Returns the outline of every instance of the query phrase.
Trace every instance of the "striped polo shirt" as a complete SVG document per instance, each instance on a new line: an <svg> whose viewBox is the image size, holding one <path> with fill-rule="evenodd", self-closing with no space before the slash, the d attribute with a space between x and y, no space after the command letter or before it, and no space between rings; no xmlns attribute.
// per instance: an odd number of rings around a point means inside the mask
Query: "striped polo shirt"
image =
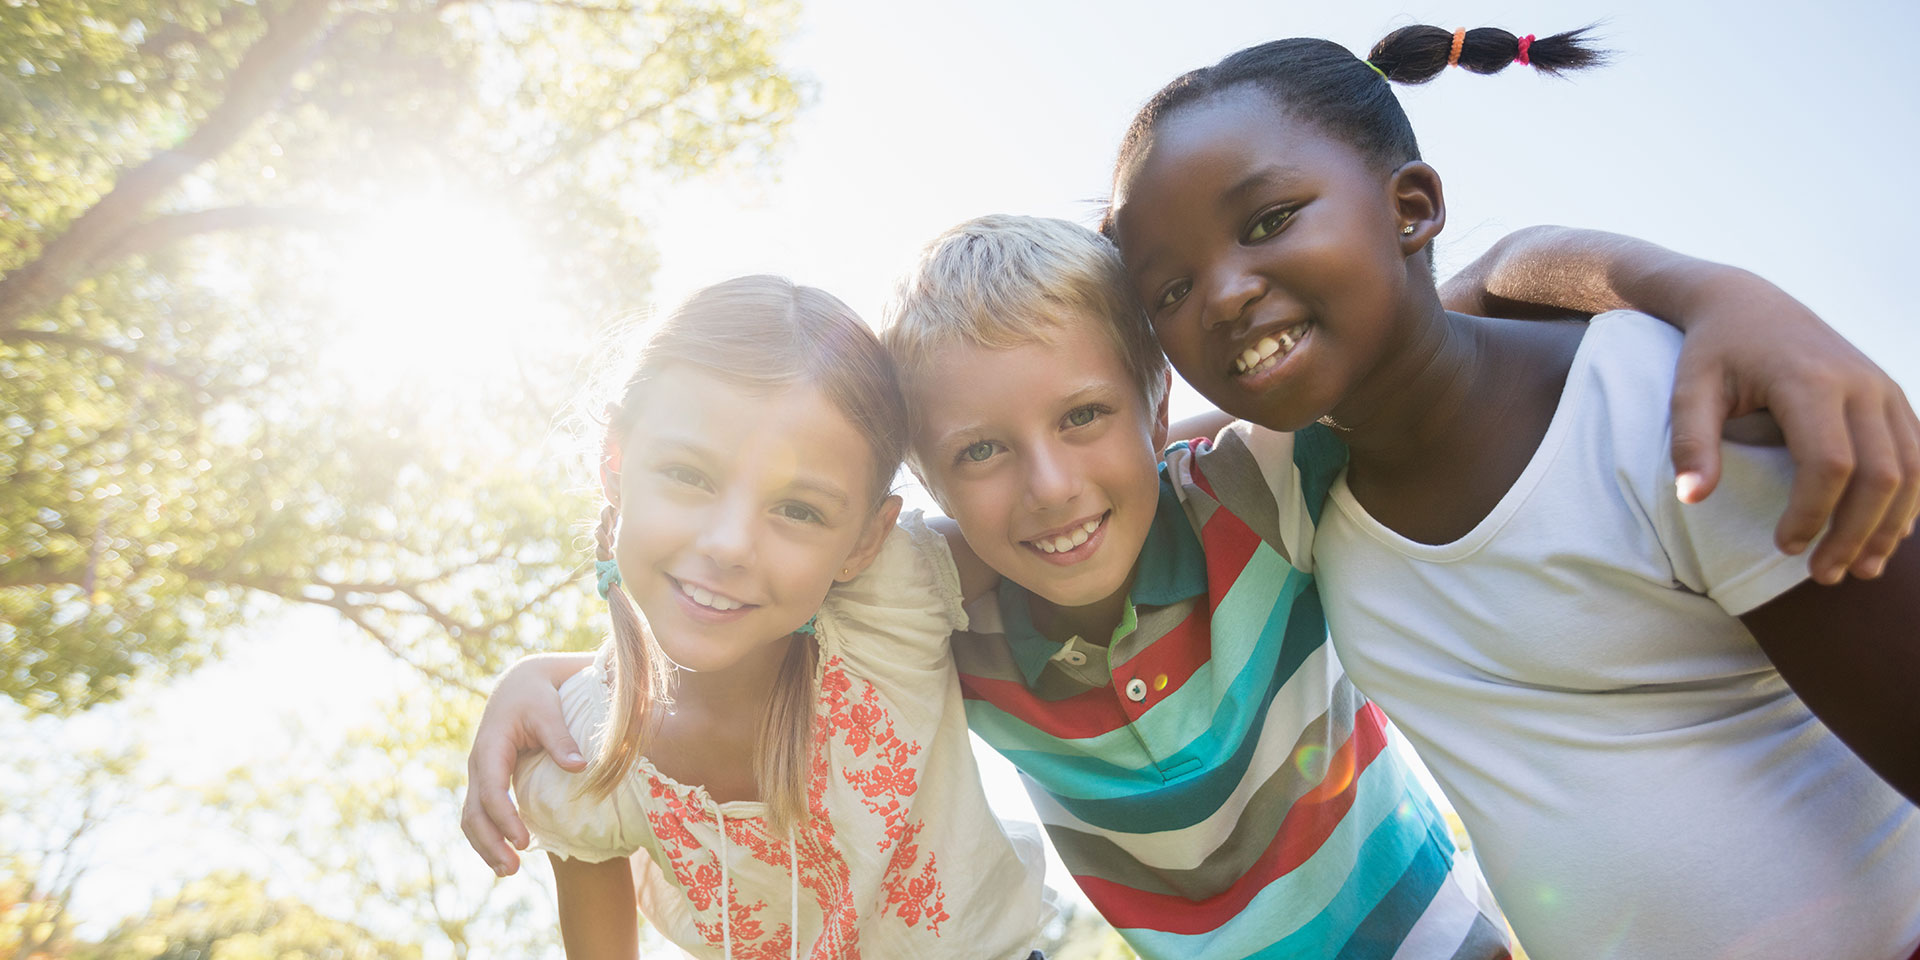
<svg viewBox="0 0 1920 960"><path fill-rule="evenodd" d="M1506 929L1470 857L1457 854L1444 819L1399 753L1387 747L1391 733L1378 709L1352 687L1332 651L1313 578L1285 558L1310 555L1312 529L1327 488L1344 463L1345 447L1321 426L1291 436L1235 424L1218 441L1175 444L1162 467L1159 506L1140 558L1122 621L1107 644L1047 641L1033 625L1030 593L1010 581L968 606L970 629L953 640L970 727L1018 767L1057 851L1091 902L1143 958L1487 958L1507 956Z"/></svg>

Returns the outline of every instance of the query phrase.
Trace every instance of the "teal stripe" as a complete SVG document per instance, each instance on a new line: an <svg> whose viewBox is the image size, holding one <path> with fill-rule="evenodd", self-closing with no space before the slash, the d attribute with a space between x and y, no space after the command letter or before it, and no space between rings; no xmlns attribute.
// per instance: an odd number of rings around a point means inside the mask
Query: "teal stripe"
<svg viewBox="0 0 1920 960"><path fill-rule="evenodd" d="M1294 433L1294 464L1299 472L1302 497L1313 523L1318 526L1326 497L1334 480L1345 467L1348 457L1348 448L1331 429L1322 424L1316 423Z"/></svg>
<svg viewBox="0 0 1920 960"><path fill-rule="evenodd" d="M1434 842L1425 817L1432 805L1413 802L1422 791L1406 766L1383 755L1361 775L1356 802L1321 848L1303 864L1267 885L1231 920L1209 933L1186 935L1133 927L1119 932L1147 960L1165 958L1332 957L1409 870L1422 867L1416 855Z"/></svg>
<svg viewBox="0 0 1920 960"><path fill-rule="evenodd" d="M1252 697L1269 685L1270 674L1284 660L1282 648L1297 597L1310 583L1310 576L1293 569L1278 553L1262 545L1221 602L1208 625L1212 644L1211 661L1172 694L1156 705L1136 723L1141 736L1156 753L1180 752L1168 765L1191 756L1206 756L1211 763L1237 748L1239 738L1255 732L1233 729L1233 722L1252 713ZM1286 650L1302 659L1309 651ZM1222 690L1221 678L1233 678Z"/></svg>
<svg viewBox="0 0 1920 960"><path fill-rule="evenodd" d="M1126 823L1132 831L1177 829L1206 818L1236 788L1247 767L1265 718L1303 659L1324 643L1325 623L1307 575L1291 571L1298 583L1285 588L1273 614L1263 619L1255 649L1259 654L1220 693L1203 734L1185 749L1169 752L1157 765L1142 746L1138 732L1166 703L1152 709L1143 721L1099 737L1070 742L1076 747L1102 740L1114 756L1059 752L1040 746L1045 742L1066 745L1016 718L974 700L967 701L969 726L1077 815L1103 827ZM1197 772L1180 779L1175 796L1161 790L1168 782L1160 769L1181 769L1182 764ZM1208 681L1197 676L1187 682L1200 694L1210 694ZM1099 801L1128 801L1108 810ZM1118 761L1146 760L1136 767Z"/></svg>

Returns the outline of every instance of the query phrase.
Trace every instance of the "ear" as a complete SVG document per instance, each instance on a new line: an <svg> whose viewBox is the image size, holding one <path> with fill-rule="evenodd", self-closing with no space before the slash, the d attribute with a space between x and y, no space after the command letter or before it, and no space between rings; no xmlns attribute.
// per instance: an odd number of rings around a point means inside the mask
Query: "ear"
<svg viewBox="0 0 1920 960"><path fill-rule="evenodd" d="M1400 166L1390 177L1388 183L1389 196L1394 210L1402 255L1408 258L1425 249L1432 239L1444 228L1446 215L1442 184L1437 171L1423 161L1413 161Z"/></svg>
<svg viewBox="0 0 1920 960"><path fill-rule="evenodd" d="M621 462L622 453L619 445L610 430L603 442L599 468L599 478L603 493L609 503L618 506L619 501Z"/></svg>
<svg viewBox="0 0 1920 960"><path fill-rule="evenodd" d="M1157 457L1166 450L1170 431L1170 421L1169 417L1172 369L1169 367L1163 371L1162 395L1153 416L1152 429L1153 451Z"/></svg>
<svg viewBox="0 0 1920 960"><path fill-rule="evenodd" d="M903 501L898 495L888 495L868 519L866 528L862 533L853 550L843 562L842 571L836 571L834 581L845 582L859 575L874 561L897 522Z"/></svg>

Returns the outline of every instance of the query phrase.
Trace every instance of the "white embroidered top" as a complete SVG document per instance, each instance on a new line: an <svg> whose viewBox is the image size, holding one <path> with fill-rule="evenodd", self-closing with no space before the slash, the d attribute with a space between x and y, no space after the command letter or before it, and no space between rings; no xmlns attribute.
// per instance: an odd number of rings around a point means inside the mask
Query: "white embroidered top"
<svg viewBox="0 0 1920 960"><path fill-rule="evenodd" d="M676 783L645 761L605 800L575 794L582 777L564 772L542 754L524 759L514 777L518 804L540 847L561 857L593 862L632 856L640 912L668 938L698 958L852 960L859 958L1026 958L1053 908L1042 886L1043 849L1035 829L1004 828L989 809L972 754L947 635L966 624L953 563L944 541L915 514L905 518L868 571L829 593L816 620L820 650L808 819L784 836L770 832L759 801L715 803L701 787ZM591 756L602 736L610 699L604 656L572 678L560 690L569 731Z"/></svg>

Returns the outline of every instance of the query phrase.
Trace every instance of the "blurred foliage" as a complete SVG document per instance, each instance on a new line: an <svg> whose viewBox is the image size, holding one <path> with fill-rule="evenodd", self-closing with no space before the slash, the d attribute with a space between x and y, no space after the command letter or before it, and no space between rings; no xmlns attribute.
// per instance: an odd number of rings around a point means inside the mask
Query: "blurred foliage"
<svg viewBox="0 0 1920 960"><path fill-rule="evenodd" d="M1092 908L1082 903L1065 903L1059 914L1044 932L1042 939L1036 946L1050 960L1137 960L1137 955L1119 934Z"/></svg>
<svg viewBox="0 0 1920 960"><path fill-rule="evenodd" d="M8 0L0 5L0 692L37 712L65 714L119 698L138 677L174 675L215 655L229 628L281 603L324 605L444 687L471 690L525 649L582 646L592 639L577 592L562 589L582 570L573 522L594 512L548 440L593 323L643 300L654 261L635 201L668 180L726 164L763 164L804 97L774 58L793 13L787 5L725 0ZM367 386L326 357L351 335L336 291L351 284L357 231L396 204L426 196L487 197L552 278L553 315L513 343L513 375Z"/></svg>
<svg viewBox="0 0 1920 960"><path fill-rule="evenodd" d="M294 899L270 897L261 878L235 873L216 873L190 883L176 895L158 900L145 916L125 921L98 943L77 944L70 955L77 960L419 960L420 946L388 942L360 927L323 916L309 906Z"/></svg>

